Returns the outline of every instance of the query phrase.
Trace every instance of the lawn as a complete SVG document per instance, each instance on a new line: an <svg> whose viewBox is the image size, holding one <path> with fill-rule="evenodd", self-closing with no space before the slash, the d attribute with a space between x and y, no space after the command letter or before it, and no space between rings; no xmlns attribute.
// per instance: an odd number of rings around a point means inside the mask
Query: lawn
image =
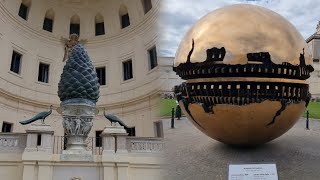
<svg viewBox="0 0 320 180"><path fill-rule="evenodd" d="M176 103L176 99L161 99L160 108L160 116L162 117L167 116L171 116L171 114L172 108L176 108L177 104Z"/></svg>
<svg viewBox="0 0 320 180"><path fill-rule="evenodd" d="M310 102L307 108L307 109L309 112L309 118L320 119L320 102ZM304 117L306 117L306 113L304 113Z"/></svg>

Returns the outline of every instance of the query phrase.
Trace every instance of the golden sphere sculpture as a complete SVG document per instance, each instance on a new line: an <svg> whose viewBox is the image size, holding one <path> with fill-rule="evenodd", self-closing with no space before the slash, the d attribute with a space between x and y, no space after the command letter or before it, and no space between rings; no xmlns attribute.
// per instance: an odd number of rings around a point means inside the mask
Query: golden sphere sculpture
<svg viewBox="0 0 320 180"><path fill-rule="evenodd" d="M253 145L265 143L279 137L291 128L303 113L310 99L309 86L306 81L313 70L310 52L303 38L293 25L280 15L265 8L252 5L232 5L214 11L202 18L191 28L183 39L177 51L173 69L186 82L175 87L175 94L183 112L194 125L204 133L214 139L227 144L238 145Z"/></svg>

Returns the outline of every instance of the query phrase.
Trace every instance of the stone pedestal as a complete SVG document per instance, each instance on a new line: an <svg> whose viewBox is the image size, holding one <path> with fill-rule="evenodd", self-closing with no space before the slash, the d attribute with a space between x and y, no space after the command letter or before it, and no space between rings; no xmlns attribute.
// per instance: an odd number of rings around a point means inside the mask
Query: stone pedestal
<svg viewBox="0 0 320 180"><path fill-rule="evenodd" d="M29 152L40 151L45 152L52 153L53 149L53 136L54 132L51 127L50 125L42 124L31 124L31 126L26 130L27 136L27 146L26 144L25 152ZM38 142L38 138L41 138L40 145L38 145L37 140Z"/></svg>
<svg viewBox="0 0 320 180"><path fill-rule="evenodd" d="M68 161L93 161L92 151L87 151L87 145L86 140L89 133L93 125L93 119L97 111L93 102L85 99L71 99L65 101L61 103L61 113L63 117L63 126L65 130L66 134L67 143L66 144L67 149L63 151L61 156L61 160Z"/></svg>
<svg viewBox="0 0 320 180"><path fill-rule="evenodd" d="M127 153L126 140L126 138L128 134L124 128L123 126L117 125L115 126L109 126L105 127L104 131L101 134L102 139L103 137L103 144L104 148L103 153Z"/></svg>
<svg viewBox="0 0 320 180"><path fill-rule="evenodd" d="M104 173L107 174L112 174L114 175L109 177L107 176L104 177L104 180L110 180L116 178L125 180L128 179L128 170L129 162L128 158L127 141L127 137L128 133L126 131L123 126L120 126L117 122L115 126L106 126L104 130L101 134L101 136L103 140L103 148L102 161L104 165ZM110 161L116 161L115 163L111 164L110 165Z"/></svg>

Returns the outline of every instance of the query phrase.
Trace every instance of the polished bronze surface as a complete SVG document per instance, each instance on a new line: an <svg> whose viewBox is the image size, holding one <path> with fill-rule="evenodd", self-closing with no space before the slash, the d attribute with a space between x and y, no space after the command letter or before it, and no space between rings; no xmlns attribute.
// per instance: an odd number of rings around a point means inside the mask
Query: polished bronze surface
<svg viewBox="0 0 320 180"><path fill-rule="evenodd" d="M272 140L280 136L289 130L294 125L301 115L303 113L305 104L304 102L297 104L291 104L277 117L277 121L271 126L266 126L273 117L276 111L280 108L281 104L275 101L263 101L265 102L252 104L244 106L222 105L213 106L214 113L206 113L199 104L190 104L188 108L192 117L191 120L202 132L214 139L227 144L240 145L251 145L264 143Z"/></svg>
<svg viewBox="0 0 320 180"><path fill-rule="evenodd" d="M227 50L223 62L225 64L246 64L247 60L246 56L248 52L270 52L271 58L273 62L279 64L283 62L288 62L292 64L299 64L299 53L302 53L302 49L305 49L306 64L312 64L311 55L303 38L291 23L278 14L262 7L247 4L245 5L234 5L225 7L214 11L199 20L187 33L181 42L176 54L174 66L177 66L181 63L185 63L190 50L192 47L192 40L194 40L194 49L190 58L191 62L203 62L206 58L206 51L204 50L214 47L223 47Z"/></svg>
<svg viewBox="0 0 320 180"><path fill-rule="evenodd" d="M187 81L181 85L175 87L175 94L183 112L194 125L204 133L214 139L227 144L240 145L253 145L265 143L279 137L291 128L303 113L310 99L309 86L306 80L314 70L311 64L311 57L307 46L303 38L295 28L289 22L279 15L267 9L252 5L235 5L222 8L212 12L198 21L190 30L182 41L177 51L173 69L181 78Z"/></svg>

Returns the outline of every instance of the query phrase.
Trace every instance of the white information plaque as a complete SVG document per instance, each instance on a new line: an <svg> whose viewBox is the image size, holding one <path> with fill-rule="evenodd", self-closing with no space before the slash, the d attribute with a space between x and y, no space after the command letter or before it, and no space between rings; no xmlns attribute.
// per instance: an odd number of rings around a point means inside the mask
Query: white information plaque
<svg viewBox="0 0 320 180"><path fill-rule="evenodd" d="M230 164L229 167L228 176L228 180L278 180L278 177L276 165L271 163L269 164Z"/></svg>

